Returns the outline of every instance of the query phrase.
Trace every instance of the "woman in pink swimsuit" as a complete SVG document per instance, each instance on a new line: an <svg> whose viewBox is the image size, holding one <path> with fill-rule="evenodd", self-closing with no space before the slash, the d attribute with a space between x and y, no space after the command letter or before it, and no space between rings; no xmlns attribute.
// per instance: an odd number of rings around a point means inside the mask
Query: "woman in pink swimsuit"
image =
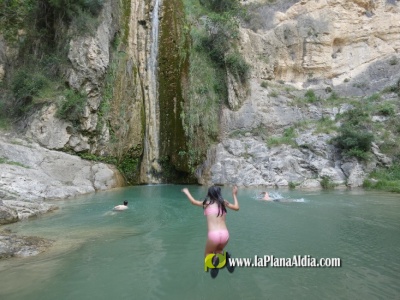
<svg viewBox="0 0 400 300"><path fill-rule="evenodd" d="M226 224L226 208L228 208L237 211L239 210L239 204L237 198L237 193L238 189L237 186L233 186L232 192L234 204L224 200L221 194L221 188L217 186L213 186L208 189L208 194L204 201L199 201L194 199L187 188L182 189L192 204L198 206L203 207L205 215L207 219L208 231L208 237L205 248L205 258L208 254L217 253L223 253L224 248L227 244L229 239L229 233Z"/></svg>

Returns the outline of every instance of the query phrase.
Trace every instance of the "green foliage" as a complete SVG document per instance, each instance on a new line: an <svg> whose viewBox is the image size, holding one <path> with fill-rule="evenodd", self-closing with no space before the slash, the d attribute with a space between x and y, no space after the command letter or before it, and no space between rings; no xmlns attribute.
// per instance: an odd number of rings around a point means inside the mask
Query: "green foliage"
<svg viewBox="0 0 400 300"><path fill-rule="evenodd" d="M371 145L374 140L374 136L372 132L371 124L370 111L372 108L371 102L375 101L376 96L373 96L363 102L354 103L358 106L338 116L342 124L338 131L338 136L332 140L342 152L343 155L349 157L354 157L360 160L368 160L370 156Z"/></svg>
<svg viewBox="0 0 400 300"><path fill-rule="evenodd" d="M323 189L332 189L336 186L331 180L328 176L323 176L321 179L320 184Z"/></svg>
<svg viewBox="0 0 400 300"><path fill-rule="evenodd" d="M337 130L336 123L335 121L327 117L322 117L322 118L318 120L316 125L317 125L315 132L316 133L326 133L328 134L332 132Z"/></svg>
<svg viewBox="0 0 400 300"><path fill-rule="evenodd" d="M68 23L75 22L75 29L87 33L89 26L93 19L100 11L103 5L103 0L0 0L0 27L7 40L16 42L18 39L26 39L24 35L28 35L28 40L32 37L42 39L41 44L47 43L43 39L51 39L55 37L57 29L56 27L60 25L60 20ZM24 32L20 37L18 33L19 31Z"/></svg>
<svg viewBox="0 0 400 300"><path fill-rule="evenodd" d="M225 57L232 47L232 40L238 36L238 29L239 25L236 19L235 19L229 14L222 14L210 13L205 24L205 29L206 35L202 36L201 46L203 51L207 52L210 57L216 65L216 66L223 67L225 66Z"/></svg>
<svg viewBox="0 0 400 300"><path fill-rule="evenodd" d="M29 167L21 163L17 162L11 161L3 157L0 157L0 164L6 164L13 165L25 168L29 168Z"/></svg>
<svg viewBox="0 0 400 300"><path fill-rule="evenodd" d="M395 108L393 104L387 103L383 103L378 106L377 111L380 115L387 116L394 116L395 114Z"/></svg>
<svg viewBox="0 0 400 300"><path fill-rule="evenodd" d="M96 161L115 165L118 169L124 176L128 183L133 183L137 180L139 172L139 158L133 157L128 154L119 158L112 156L99 156L94 154L88 153L79 153L78 155L82 158L88 160Z"/></svg>
<svg viewBox="0 0 400 300"><path fill-rule="evenodd" d="M358 107L353 109L349 110L342 114L339 118L343 119L343 123L346 124L354 126L359 126L368 124L370 121L370 117L369 113L366 109L366 107Z"/></svg>
<svg viewBox="0 0 400 300"><path fill-rule="evenodd" d="M116 166L124 175L128 183L132 183L136 180L137 180L139 172L139 159L135 157L131 157L130 155L126 155L119 159Z"/></svg>
<svg viewBox="0 0 400 300"><path fill-rule="evenodd" d="M229 12L236 11L239 7L239 1L237 0L200 0L200 3L212 11L219 13Z"/></svg>
<svg viewBox="0 0 400 300"><path fill-rule="evenodd" d="M271 137L267 139L267 144L270 146L276 146L284 144L293 146L293 147L297 146L296 141L295 143L294 139L297 135L295 131L294 127L290 127L286 129L285 129L281 137Z"/></svg>
<svg viewBox="0 0 400 300"><path fill-rule="evenodd" d="M332 92L328 98L327 99L327 100L332 102L340 99L339 95L335 92Z"/></svg>
<svg viewBox="0 0 400 300"><path fill-rule="evenodd" d="M379 93L374 93L374 94L370 96L365 100L368 102L376 102L382 99L381 98L381 97Z"/></svg>
<svg viewBox="0 0 400 300"><path fill-rule="evenodd" d="M279 96L278 92L274 90L270 92L269 95L270 97L274 97L274 98Z"/></svg>
<svg viewBox="0 0 400 300"><path fill-rule="evenodd" d="M370 177L373 178L379 179L380 180L384 180L393 181L400 180L400 163L397 163L386 169L379 169L371 173Z"/></svg>
<svg viewBox="0 0 400 300"><path fill-rule="evenodd" d="M308 90L307 90L305 94L305 99L306 97L307 102L314 103L320 99L316 96L316 95L314 91L315 90L310 89Z"/></svg>
<svg viewBox="0 0 400 300"><path fill-rule="evenodd" d="M227 102L228 93L227 88L227 70L239 81L244 84L248 77L249 67L241 55L236 49L236 41L238 37L239 24L236 15L240 13L238 0L225 0L219 1L211 0L193 1L185 0L184 4L188 21L185 27L187 34L191 41L191 46L189 50L189 71L186 89L187 101L181 103L182 109L181 116L185 133L188 140L188 146L182 159L188 159L189 167L193 171L200 162L204 159L205 155L211 144L216 142L219 132L219 117L222 103Z"/></svg>
<svg viewBox="0 0 400 300"><path fill-rule="evenodd" d="M18 30L24 28L25 23L28 17L36 8L36 0L0 0L0 26L2 34L4 34L6 40L13 42L17 41L18 37Z"/></svg>
<svg viewBox="0 0 400 300"><path fill-rule="evenodd" d="M59 105L57 113L57 117L71 121L77 123L80 117L87 99L85 95L77 91L70 89L66 90L64 98Z"/></svg>
<svg viewBox="0 0 400 300"><path fill-rule="evenodd" d="M288 185L289 189L293 190L294 189L295 189L297 185L296 184L296 183L290 181Z"/></svg>
<svg viewBox="0 0 400 300"><path fill-rule="evenodd" d="M74 14L78 13L80 12L78 11L85 10L89 12L94 15L98 14L101 9L103 4L103 0L46 0L48 1L44 1L49 3L51 7L60 11L64 11L68 16L72 18Z"/></svg>
<svg viewBox="0 0 400 300"><path fill-rule="evenodd" d="M49 24L43 23L46 30L52 30L48 26L55 25L61 20L65 23L71 25L71 29L76 33L83 35L92 34L97 26L97 17L103 5L103 0L39 0L39 6L40 8L48 11L48 16L50 20Z"/></svg>
<svg viewBox="0 0 400 300"><path fill-rule="evenodd" d="M40 91L47 86L48 86L49 82L47 78L41 73L32 72L26 69L20 69L15 75L12 80L11 87L13 93L16 99L19 100L25 98L33 98L34 96L38 96Z"/></svg>
<svg viewBox="0 0 400 300"><path fill-rule="evenodd" d="M369 175L370 179L366 179L363 184L364 188L374 189L392 192L400 193L400 164L397 163L390 167L385 169L384 168L376 170Z"/></svg>
<svg viewBox="0 0 400 300"><path fill-rule="evenodd" d="M117 158L108 156L98 156L94 154L88 153L79 153L78 155L83 159L94 161L103 162L105 163L117 165L118 161L117 162Z"/></svg>
<svg viewBox="0 0 400 300"><path fill-rule="evenodd" d="M268 82L264 81L262 81L260 85L261 87L266 88L268 87Z"/></svg>
<svg viewBox="0 0 400 300"><path fill-rule="evenodd" d="M400 80L399 80L397 85L389 86L382 90L384 91L381 92L386 93L397 93L400 97Z"/></svg>
<svg viewBox="0 0 400 300"><path fill-rule="evenodd" d="M6 118L0 114L0 130L9 130L10 126L10 124L8 118ZM1 105L0 104L0 109L2 109Z"/></svg>
<svg viewBox="0 0 400 300"><path fill-rule="evenodd" d="M0 116L2 120L6 117L18 117L25 113L27 109L40 102L51 101L64 92L64 84L62 79L66 65L70 63L67 59L69 33L75 34L78 29L86 34L90 32L89 27L94 28L94 21L103 4L103 0L0 0L0 28L8 42L18 42L19 56L15 65L7 71L5 87L0 87L0 105L2 109ZM77 113L79 105L78 98L67 91L66 100L61 105L59 114L65 118L77 120Z"/></svg>
<svg viewBox="0 0 400 300"><path fill-rule="evenodd" d="M373 134L362 128L349 124L340 126L342 127L339 130L339 135L334 140L338 148L340 148L345 156L355 157L361 160L366 160L368 157L368 152L370 151L372 142L374 138Z"/></svg>
<svg viewBox="0 0 400 300"><path fill-rule="evenodd" d="M241 54L237 52L232 52L234 53L229 53L226 57L226 64L229 71L239 80L243 83L246 81L250 68L249 64L245 61Z"/></svg>
<svg viewBox="0 0 400 300"><path fill-rule="evenodd" d="M367 161L370 157L370 156L369 152L362 150L358 148L352 148L344 152L344 155L350 157L354 157L361 161Z"/></svg>

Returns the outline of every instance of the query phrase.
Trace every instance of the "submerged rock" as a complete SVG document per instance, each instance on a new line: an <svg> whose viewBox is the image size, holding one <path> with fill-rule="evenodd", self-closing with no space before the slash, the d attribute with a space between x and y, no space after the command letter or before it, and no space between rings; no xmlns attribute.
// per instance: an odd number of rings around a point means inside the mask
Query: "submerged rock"
<svg viewBox="0 0 400 300"><path fill-rule="evenodd" d="M2 225L17 222L18 220L18 215L15 209L10 208L6 206L4 206L2 201L0 201L0 225Z"/></svg>
<svg viewBox="0 0 400 300"><path fill-rule="evenodd" d="M28 236L30 237L22 236L18 236L10 231L8 230L0 231L0 259L8 258L13 257L24 257L33 256L45 251L52 245L54 241L34 236Z"/></svg>

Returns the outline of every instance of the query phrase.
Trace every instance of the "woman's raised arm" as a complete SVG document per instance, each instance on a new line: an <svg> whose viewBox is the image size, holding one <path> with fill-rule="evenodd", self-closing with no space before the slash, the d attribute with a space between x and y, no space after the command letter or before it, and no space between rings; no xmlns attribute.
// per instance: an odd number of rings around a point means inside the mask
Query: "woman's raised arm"
<svg viewBox="0 0 400 300"><path fill-rule="evenodd" d="M182 191L188 198L189 200L193 205L200 206L202 207L203 206L203 202L199 201L194 199L192 195L190 193L188 189L189 188L183 188Z"/></svg>
<svg viewBox="0 0 400 300"><path fill-rule="evenodd" d="M233 210L238 211L239 209L239 205L237 197L237 193L238 189L237 186L234 186L232 190L232 197L233 195L234 204L232 204L229 202L225 200L225 206Z"/></svg>

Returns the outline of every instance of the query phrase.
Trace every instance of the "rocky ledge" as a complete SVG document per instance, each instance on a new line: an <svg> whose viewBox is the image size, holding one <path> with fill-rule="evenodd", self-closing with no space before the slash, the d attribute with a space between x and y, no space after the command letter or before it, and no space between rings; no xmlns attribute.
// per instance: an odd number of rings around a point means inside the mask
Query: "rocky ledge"
<svg viewBox="0 0 400 300"><path fill-rule="evenodd" d="M112 188L122 186L124 182L122 175L111 165L83 160L79 157L56 151L46 149L36 144L9 134L0 134L0 225L11 223L47 212L56 209L55 205L49 202L53 199L62 199L79 195Z"/></svg>

